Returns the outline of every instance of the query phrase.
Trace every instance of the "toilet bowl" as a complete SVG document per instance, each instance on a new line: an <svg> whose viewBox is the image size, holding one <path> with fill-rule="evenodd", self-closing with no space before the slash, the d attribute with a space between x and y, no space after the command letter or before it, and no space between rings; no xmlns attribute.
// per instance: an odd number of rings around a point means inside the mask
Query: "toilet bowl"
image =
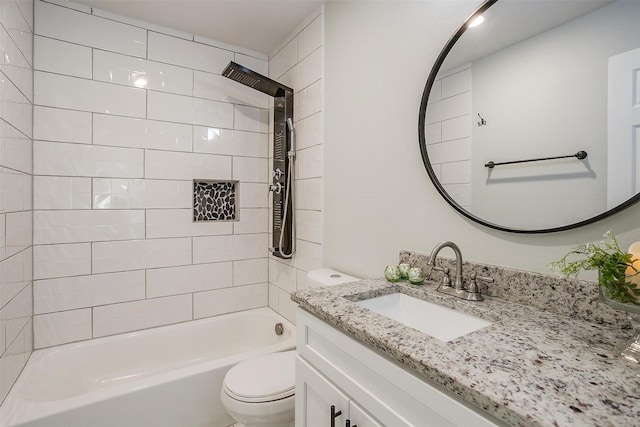
<svg viewBox="0 0 640 427"><path fill-rule="evenodd" d="M274 353L243 361L231 368L225 376L221 393L221 400L226 409L233 418L247 427L293 427L294 423L295 393L295 362L296 350Z"/></svg>
<svg viewBox="0 0 640 427"><path fill-rule="evenodd" d="M283 352L269 354L240 362L229 370L224 379L220 395L222 402L228 413L238 422L247 427L294 427L295 399L295 364L296 350ZM329 269L320 269L307 272L307 283L309 287L330 286L359 280L360 279Z"/></svg>

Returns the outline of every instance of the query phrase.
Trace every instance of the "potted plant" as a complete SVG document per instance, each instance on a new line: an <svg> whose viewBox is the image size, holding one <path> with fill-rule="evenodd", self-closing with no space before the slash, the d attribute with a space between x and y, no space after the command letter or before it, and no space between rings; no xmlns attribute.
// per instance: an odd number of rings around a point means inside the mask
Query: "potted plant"
<svg viewBox="0 0 640 427"><path fill-rule="evenodd" d="M622 303L634 304L640 306L640 260L632 254L622 251L613 232L609 230L603 235L608 239L597 243L590 243L579 245L559 260L549 264L549 268L563 273L565 277L575 277L582 270L598 270L599 274L598 282L602 295L606 298Z"/></svg>

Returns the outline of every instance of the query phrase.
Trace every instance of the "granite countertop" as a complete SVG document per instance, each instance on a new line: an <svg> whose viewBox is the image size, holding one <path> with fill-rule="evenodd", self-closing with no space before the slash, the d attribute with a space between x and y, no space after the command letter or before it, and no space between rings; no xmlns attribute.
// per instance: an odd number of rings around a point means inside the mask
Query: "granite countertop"
<svg viewBox="0 0 640 427"><path fill-rule="evenodd" d="M337 286L305 290L294 293L292 299L304 308L332 325L394 359L418 375L441 386L510 425L523 426L640 426L640 370L613 355L613 346L631 337L631 330L602 325L547 312L524 305L495 298L488 298L481 302L470 302L436 292L436 285L429 283L418 287L403 282L393 283L373 279ZM359 306L352 302L395 292L400 292L485 319L492 322L490 326L446 343Z"/></svg>

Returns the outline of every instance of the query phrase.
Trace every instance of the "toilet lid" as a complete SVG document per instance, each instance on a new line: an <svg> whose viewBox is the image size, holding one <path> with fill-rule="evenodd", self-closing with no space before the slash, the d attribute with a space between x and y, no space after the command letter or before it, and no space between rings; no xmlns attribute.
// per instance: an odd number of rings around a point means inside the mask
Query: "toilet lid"
<svg viewBox="0 0 640 427"><path fill-rule="evenodd" d="M224 379L224 389L226 394L235 399L246 402L264 402L282 399L294 395L295 391L295 362L296 350L278 353L274 353L246 360L237 364L229 370Z"/></svg>

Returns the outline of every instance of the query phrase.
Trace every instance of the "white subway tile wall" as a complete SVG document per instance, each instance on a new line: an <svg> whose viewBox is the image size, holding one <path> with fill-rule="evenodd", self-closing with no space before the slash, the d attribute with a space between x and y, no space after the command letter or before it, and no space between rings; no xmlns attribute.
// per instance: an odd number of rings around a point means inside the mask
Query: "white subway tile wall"
<svg viewBox="0 0 640 427"><path fill-rule="evenodd" d="M34 57L34 67L39 70L83 78L92 79L92 49L87 47L43 37L36 36L34 39L34 51L42 52L36 57Z"/></svg>
<svg viewBox="0 0 640 427"><path fill-rule="evenodd" d="M91 144L92 140L92 113L85 112L44 107L34 106L34 139L39 140L55 141L87 144Z"/></svg>
<svg viewBox="0 0 640 427"><path fill-rule="evenodd" d="M186 95L191 96L193 91L193 72L189 69L119 54L103 51L95 51L93 57L93 79L101 81L135 87Z"/></svg>
<svg viewBox="0 0 640 427"><path fill-rule="evenodd" d="M34 279L66 277L91 274L91 243L75 243L73 244L62 244L42 245L34 247L34 258L38 260L34 265Z"/></svg>
<svg viewBox="0 0 640 427"><path fill-rule="evenodd" d="M456 69L443 72L443 76L434 82L427 108L427 115L429 122L425 124L425 134L429 155L434 171L449 193L456 196L456 200L465 208L471 207L471 124L471 70L470 65L464 65Z"/></svg>
<svg viewBox="0 0 640 427"><path fill-rule="evenodd" d="M184 124L163 122L125 117L99 114L93 114L93 144L108 146L133 147L137 148L192 152L192 126Z"/></svg>
<svg viewBox="0 0 640 427"><path fill-rule="evenodd" d="M219 263L213 263L175 267L153 269L147 270L147 295L150 297L157 297L211 290L231 287L233 284L233 262L221 262Z"/></svg>
<svg viewBox="0 0 640 427"><path fill-rule="evenodd" d="M93 15L72 10L53 4L37 1L35 7L35 23L38 35L93 48L139 57L145 57L147 49L147 30L107 19L99 19Z"/></svg>
<svg viewBox="0 0 640 427"><path fill-rule="evenodd" d="M3 76L0 80L0 91L3 95L0 99L0 109L4 120L25 136L31 139L32 133L32 100L27 97L28 87L21 85L17 80L24 79L23 74L19 74L15 79L15 83L3 72ZM20 73L18 65L12 68L4 64L3 69L8 70L13 69L16 73ZM31 68L25 68L22 72L28 72Z"/></svg>
<svg viewBox="0 0 640 427"><path fill-rule="evenodd" d="M298 253L290 263L274 258L267 264L268 226L268 200L264 188L269 179L267 98L219 77L220 69L232 58L266 74L266 60L174 37L177 32L152 26L152 32L126 24L131 21L80 7L73 9L37 2L38 34L34 39L36 58L31 58L32 21L28 2L3 2L0 43L7 59L2 65L2 88L0 234L2 285L0 342L2 370L7 373L0 383L0 395L3 399L31 351L31 300L35 308L34 328L36 348L256 307L269 304L294 321L290 292L304 287L304 271L321 265L322 112L321 16L315 16L273 57L271 76L292 85L296 92L296 126L298 133ZM192 178L241 179L240 222L194 225L190 220ZM33 150L34 195L33 238L31 232L31 151L32 119L31 62L36 67L33 130L37 141ZM32 291L32 269L37 280ZM32 239L35 243L32 266Z"/></svg>
<svg viewBox="0 0 640 427"><path fill-rule="evenodd" d="M93 186L93 209L151 209L190 208L192 204L193 188L191 181L168 180L95 178L92 180Z"/></svg>
<svg viewBox="0 0 640 427"><path fill-rule="evenodd" d="M269 284L268 293L269 305L295 324L295 305L289 297L292 292L306 288L306 272L322 266L322 233L323 131L323 53L322 49L323 35L322 14L320 10L302 24L269 59L269 73L271 78L278 80L294 89L294 120L297 148L295 177L296 253L291 260L284 260L270 255L268 280Z"/></svg>
<svg viewBox="0 0 640 427"><path fill-rule="evenodd" d="M268 290L266 282L261 284L256 284L239 286L212 291L199 292L194 294L193 304L194 318L200 318L208 317L251 308L257 308L263 306L268 297Z"/></svg>
<svg viewBox="0 0 640 427"><path fill-rule="evenodd" d="M33 292L35 347L40 348L268 305L268 265L269 97L220 76L223 69L232 59L267 74L268 57L251 57L245 52L170 29L70 3L35 2L34 103L33 124L36 141L33 150L34 176L33 251L35 280ZM11 177L0 180L9 184L0 196L0 224L15 224L16 232L2 233L2 252L15 254L10 260L31 253L31 195L20 193L31 189L31 170L16 169L15 163L31 167L31 162L14 160L9 164L0 164L0 172ZM193 180L239 179L240 222L192 222ZM11 98L15 123L9 128L1 121L3 146L16 152L20 142L31 143L29 100L17 84L12 84ZM32 281L29 275L12 284L11 295L17 298ZM2 339L2 351L16 337ZM31 157L31 149L19 151ZM7 38L0 33L3 46Z"/></svg>
<svg viewBox="0 0 640 427"><path fill-rule="evenodd" d="M59 278L55 279L39 280L34 284L34 313L38 315L82 308L89 308L93 306L110 304L137 299L145 299L145 271L131 271L108 274L98 274L83 276Z"/></svg>
<svg viewBox="0 0 640 427"><path fill-rule="evenodd" d="M33 8L29 0L1 0L0 5L0 404L4 400L28 359L33 348L33 284L32 203L33 65Z"/></svg>
<svg viewBox="0 0 640 427"><path fill-rule="evenodd" d="M142 178L144 165L144 150L116 147L108 147L84 144L34 141L34 175L42 175L102 177Z"/></svg>
<svg viewBox="0 0 640 427"><path fill-rule="evenodd" d="M230 179L232 174L232 157L228 156L222 156L197 153L189 153L149 150L145 150L145 178L170 179L181 180L194 179Z"/></svg>
<svg viewBox="0 0 640 427"><path fill-rule="evenodd" d="M75 177L53 176L36 176L33 183L34 199L34 209L91 209L91 178Z"/></svg>
<svg viewBox="0 0 640 427"><path fill-rule="evenodd" d="M120 115L144 118L146 114L146 92L142 89L123 86L69 76L55 74L47 72L35 71L34 76L34 101L36 105L83 111ZM81 13L70 11L70 13Z"/></svg>
<svg viewBox="0 0 640 427"><path fill-rule="evenodd" d="M128 330L137 330L186 321L194 319L193 301L199 293L192 294L188 293L168 297L152 298L115 304L98 306L93 308L93 336L98 337L116 334ZM239 307L237 311L247 308Z"/></svg>

